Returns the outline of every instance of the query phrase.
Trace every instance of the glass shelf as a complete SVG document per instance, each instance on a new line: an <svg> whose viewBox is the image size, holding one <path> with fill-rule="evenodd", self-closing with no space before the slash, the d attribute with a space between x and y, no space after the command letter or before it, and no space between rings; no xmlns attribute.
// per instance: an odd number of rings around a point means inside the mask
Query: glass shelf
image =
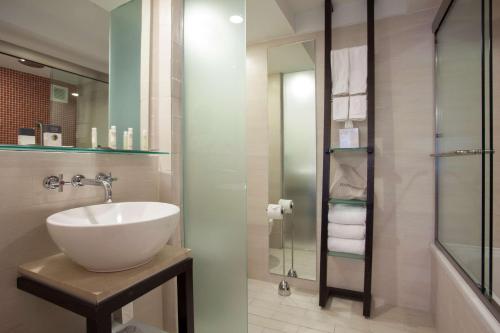
<svg viewBox="0 0 500 333"><path fill-rule="evenodd" d="M356 206L366 206L366 200L348 199L344 199L330 198L329 201L329 203L334 204L340 204Z"/></svg>
<svg viewBox="0 0 500 333"><path fill-rule="evenodd" d="M46 152L59 152L82 153L87 153L110 154L149 155L168 155L168 152L152 151L130 150L95 148L63 147L36 146L38 145L10 145L0 144L0 151L23 151Z"/></svg>
<svg viewBox="0 0 500 333"><path fill-rule="evenodd" d="M348 152L365 152L369 149L366 147L360 147L356 148L332 148L330 149L330 153Z"/></svg>
<svg viewBox="0 0 500 333"><path fill-rule="evenodd" d="M329 251L328 254L328 256L338 257L350 259L360 260L364 260L365 256L363 255L355 254L351 253L339 252L333 251Z"/></svg>

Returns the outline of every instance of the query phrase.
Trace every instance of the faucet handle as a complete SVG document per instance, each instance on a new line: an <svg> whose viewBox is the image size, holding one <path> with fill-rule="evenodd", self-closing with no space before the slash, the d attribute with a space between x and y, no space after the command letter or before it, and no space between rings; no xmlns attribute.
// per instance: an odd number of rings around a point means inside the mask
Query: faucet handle
<svg viewBox="0 0 500 333"><path fill-rule="evenodd" d="M83 181L84 178L85 180L85 176L81 175L76 175L72 177L71 182L72 186L75 187L80 187L84 185L82 181Z"/></svg>
<svg viewBox="0 0 500 333"><path fill-rule="evenodd" d="M63 188L65 184L68 184L68 182L64 181L63 176L63 174L59 174L58 176L49 176L44 178L43 183L44 188L51 190L58 189L59 192L63 192Z"/></svg>

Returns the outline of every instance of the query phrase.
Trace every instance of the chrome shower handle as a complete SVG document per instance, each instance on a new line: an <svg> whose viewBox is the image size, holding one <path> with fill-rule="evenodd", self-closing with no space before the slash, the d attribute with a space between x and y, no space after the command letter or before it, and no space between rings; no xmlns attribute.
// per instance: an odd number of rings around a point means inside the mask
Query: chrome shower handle
<svg viewBox="0 0 500 333"><path fill-rule="evenodd" d="M429 156L436 157L448 157L465 156L474 155L491 154L495 153L495 150L472 149L467 149L469 150L456 150L447 152L430 154L432 155Z"/></svg>

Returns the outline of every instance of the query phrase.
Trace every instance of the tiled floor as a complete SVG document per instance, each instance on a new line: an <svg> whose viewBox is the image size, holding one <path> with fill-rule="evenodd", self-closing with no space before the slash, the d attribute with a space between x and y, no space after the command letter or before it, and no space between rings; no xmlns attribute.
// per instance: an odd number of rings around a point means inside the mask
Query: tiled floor
<svg viewBox="0 0 500 333"><path fill-rule="evenodd" d="M432 320L428 314L395 307L383 310L378 310L371 320L367 320L361 315L362 309L361 303L338 299L333 299L323 311L317 304L317 295L304 291L292 289L292 295L288 297L278 296L276 284L255 280L248 280L249 322L248 333L271 333L276 332L299 333L430 333L437 333L432 327Z"/></svg>

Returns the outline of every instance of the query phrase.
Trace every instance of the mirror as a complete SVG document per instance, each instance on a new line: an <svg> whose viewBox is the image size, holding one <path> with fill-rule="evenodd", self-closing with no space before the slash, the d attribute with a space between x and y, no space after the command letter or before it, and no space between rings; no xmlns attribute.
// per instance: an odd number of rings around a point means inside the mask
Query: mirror
<svg viewBox="0 0 500 333"><path fill-rule="evenodd" d="M306 41L269 48L268 53L268 100L267 104L269 121L269 203L277 203L281 199L288 199L294 202L293 213L284 215L283 221L275 220L269 225L269 271L274 274L284 274L310 280L316 280L316 120L315 41Z"/></svg>
<svg viewBox="0 0 500 333"><path fill-rule="evenodd" d="M122 151L149 151L149 56L150 34L150 0L49 0L45 1L27 0L0 1L0 131L0 147L4 149L11 148L65 148L77 150Z"/></svg>

